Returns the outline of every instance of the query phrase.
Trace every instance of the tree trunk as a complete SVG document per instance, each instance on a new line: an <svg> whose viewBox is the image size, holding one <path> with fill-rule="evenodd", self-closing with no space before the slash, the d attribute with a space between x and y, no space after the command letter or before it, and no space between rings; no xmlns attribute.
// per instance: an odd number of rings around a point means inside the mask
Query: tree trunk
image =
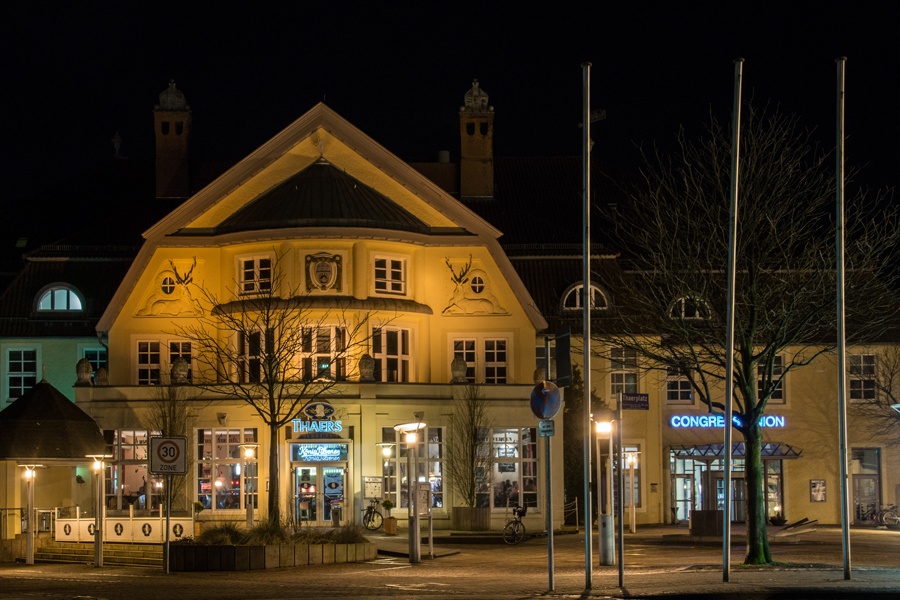
<svg viewBox="0 0 900 600"><path fill-rule="evenodd" d="M763 564L772 562L767 536L766 519L765 493L761 455L762 434L758 423L753 423L744 435L745 445L745 470L747 526L747 553L744 564Z"/></svg>
<svg viewBox="0 0 900 600"><path fill-rule="evenodd" d="M276 425L270 423L269 470L269 482L267 491L268 503L268 521L276 523L281 523L280 505L280 484L279 455L278 451L279 447L279 431ZM262 481L259 481L258 485L262 486Z"/></svg>

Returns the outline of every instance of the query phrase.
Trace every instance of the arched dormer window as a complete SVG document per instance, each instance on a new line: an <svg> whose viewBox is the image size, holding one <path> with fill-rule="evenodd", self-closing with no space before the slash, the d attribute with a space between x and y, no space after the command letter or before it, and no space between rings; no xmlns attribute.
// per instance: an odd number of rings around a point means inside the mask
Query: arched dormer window
<svg viewBox="0 0 900 600"><path fill-rule="evenodd" d="M569 287L563 295L561 306L563 311L579 311L583 310L584 304L584 287L582 283L578 283ZM606 295L597 285L590 285L591 295L591 310L603 310L609 307Z"/></svg>
<svg viewBox="0 0 900 600"><path fill-rule="evenodd" d="M37 303L37 307L38 311L79 311L83 310L83 304L80 295L72 288L64 284L57 284L43 290L39 295Z"/></svg>
<svg viewBox="0 0 900 600"><path fill-rule="evenodd" d="M670 309L670 318L678 320L699 320L708 319L711 314L709 307L706 302L698 298L682 297L675 301Z"/></svg>

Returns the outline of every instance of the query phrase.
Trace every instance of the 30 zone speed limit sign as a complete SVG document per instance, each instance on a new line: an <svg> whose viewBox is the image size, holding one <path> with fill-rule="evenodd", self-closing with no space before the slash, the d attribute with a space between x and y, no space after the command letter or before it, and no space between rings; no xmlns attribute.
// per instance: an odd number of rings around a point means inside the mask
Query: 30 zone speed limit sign
<svg viewBox="0 0 900 600"><path fill-rule="evenodd" d="M149 469L152 474L186 474L186 437L150 437L150 465Z"/></svg>

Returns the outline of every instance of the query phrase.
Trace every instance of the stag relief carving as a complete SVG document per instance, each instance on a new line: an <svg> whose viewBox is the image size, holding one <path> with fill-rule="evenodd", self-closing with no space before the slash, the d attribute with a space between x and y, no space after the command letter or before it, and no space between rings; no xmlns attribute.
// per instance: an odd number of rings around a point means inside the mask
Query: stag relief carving
<svg viewBox="0 0 900 600"><path fill-rule="evenodd" d="M447 307L442 311L442 315L485 315L508 314L491 290L490 281L485 270L474 268L471 254L467 263L458 270L454 269L449 258L445 258L445 262L450 270L454 291Z"/></svg>
<svg viewBox="0 0 900 600"><path fill-rule="evenodd" d="M197 264L196 256L188 270L182 276L173 260L168 260L169 268L161 271L155 276L154 285L142 306L137 312L137 316L192 316L203 314L201 306L191 295L190 286L193 281L192 273Z"/></svg>

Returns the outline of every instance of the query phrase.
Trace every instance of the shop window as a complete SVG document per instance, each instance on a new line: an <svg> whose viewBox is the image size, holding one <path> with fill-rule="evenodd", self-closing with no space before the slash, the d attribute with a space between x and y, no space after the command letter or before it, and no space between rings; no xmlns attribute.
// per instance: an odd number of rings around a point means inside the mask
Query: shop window
<svg viewBox="0 0 900 600"><path fill-rule="evenodd" d="M457 339L453 341L453 358L462 357L466 362L467 367L466 372L466 378L469 383L476 383L476 339Z"/></svg>
<svg viewBox="0 0 900 600"><path fill-rule="evenodd" d="M406 294L407 284L406 274L407 260L404 258L376 257L374 261L374 272L375 292L379 294L391 294L402 295Z"/></svg>
<svg viewBox="0 0 900 600"><path fill-rule="evenodd" d="M38 303L38 311L80 311L83 309L82 302L78 294L73 290L65 286L57 286L44 291L40 296Z"/></svg>
<svg viewBox="0 0 900 600"><path fill-rule="evenodd" d="M637 393L637 358L635 350L617 347L611 349L611 371L610 375L611 387L611 397L615 398L617 393Z"/></svg>
<svg viewBox="0 0 900 600"><path fill-rule="evenodd" d="M443 428L429 426L425 440L420 433L416 447L416 478L418 482L429 482L431 489L431 509L444 509L443 478ZM385 497L392 500L399 508L409 509L409 485L407 452L409 446L403 441L397 442L399 436L393 428L386 427L382 429L382 443L391 444L389 457L382 457Z"/></svg>
<svg viewBox="0 0 900 600"><path fill-rule="evenodd" d="M874 401L876 397L875 382L875 371L876 367L875 356L871 354L856 354L848 356L849 373L850 397L851 401L859 402Z"/></svg>
<svg viewBox="0 0 900 600"><path fill-rule="evenodd" d="M158 385L160 382L160 345L162 344L158 341L137 341L137 385Z"/></svg>
<svg viewBox="0 0 900 600"><path fill-rule="evenodd" d="M666 391L667 404L692 404L693 400L692 395L693 393L690 381L675 369L667 369Z"/></svg>
<svg viewBox="0 0 900 600"><path fill-rule="evenodd" d="M215 429L197 429L197 477L196 498L205 508L213 511L246 509L249 503L253 508L258 508L259 489L258 484L258 440L256 428L215 428ZM248 445L255 449L252 457L245 456L245 451Z"/></svg>
<svg viewBox="0 0 900 600"><path fill-rule="evenodd" d="M271 256L257 256L255 257L244 257L238 259L239 266L237 279L239 283L240 294L252 294L267 293L271 291L273 278L272 267L272 260Z"/></svg>
<svg viewBox="0 0 900 600"><path fill-rule="evenodd" d="M771 387L771 383L778 380L784 373L783 359L782 355L775 355L771 378L770 380L767 374L767 367L762 361L757 364L757 389L758 399L764 395L766 389ZM782 379L774 388L768 401L771 404L785 404L784 382Z"/></svg>
<svg viewBox="0 0 900 600"><path fill-rule="evenodd" d="M346 376L346 329L332 325L314 328L304 328L302 333L300 361L302 368L302 378L307 381L318 380L343 380Z"/></svg>
<svg viewBox="0 0 900 600"><path fill-rule="evenodd" d="M492 467L491 488L480 492L477 499L479 506L490 506L495 509L505 509L509 506L521 505L534 510L538 509L538 487L537 432L536 428L493 428L489 435L494 463Z"/></svg>
<svg viewBox="0 0 900 600"><path fill-rule="evenodd" d="M104 431L104 437L107 442L108 451L113 457L107 466L105 498L107 508L113 510L128 510L131 506L136 511L159 509L162 480L150 474L147 467L149 442L150 436L159 435L159 431L135 430L120 430Z"/></svg>
<svg viewBox="0 0 900 600"><path fill-rule="evenodd" d="M410 330L392 327L384 327L374 329L372 336L372 355L375 362L374 380L384 382L410 382Z"/></svg>

